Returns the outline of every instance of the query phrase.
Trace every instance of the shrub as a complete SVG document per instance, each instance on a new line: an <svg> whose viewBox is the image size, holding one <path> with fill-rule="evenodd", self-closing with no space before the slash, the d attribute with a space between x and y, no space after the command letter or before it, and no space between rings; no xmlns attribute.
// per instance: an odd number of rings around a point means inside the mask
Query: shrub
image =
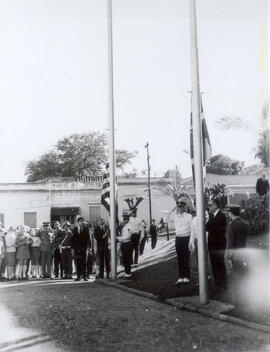
<svg viewBox="0 0 270 352"><path fill-rule="evenodd" d="M256 234L261 232L266 229L269 225L269 195L264 196L266 197L261 197L257 194L252 194L249 199L243 199L241 203L243 209L241 213L242 217L249 222L249 228L251 234Z"/></svg>

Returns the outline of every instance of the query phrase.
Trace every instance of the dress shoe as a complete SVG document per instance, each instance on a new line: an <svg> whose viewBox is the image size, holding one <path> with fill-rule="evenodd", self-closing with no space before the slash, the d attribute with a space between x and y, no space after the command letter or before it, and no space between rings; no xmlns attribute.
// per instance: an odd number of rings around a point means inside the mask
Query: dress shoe
<svg viewBox="0 0 270 352"><path fill-rule="evenodd" d="M124 278L131 278L132 274L129 274L125 273L124 276Z"/></svg>
<svg viewBox="0 0 270 352"><path fill-rule="evenodd" d="M184 279L183 278L179 278L176 282L175 285L177 285L183 283L184 283Z"/></svg>
<svg viewBox="0 0 270 352"><path fill-rule="evenodd" d="M82 278L78 278L74 279L74 281L80 281L81 279Z"/></svg>
<svg viewBox="0 0 270 352"><path fill-rule="evenodd" d="M190 281L190 279L188 278L184 278L183 281L185 283L189 283Z"/></svg>
<svg viewBox="0 0 270 352"><path fill-rule="evenodd" d="M85 281L88 281L88 279L86 278L82 279Z"/></svg>

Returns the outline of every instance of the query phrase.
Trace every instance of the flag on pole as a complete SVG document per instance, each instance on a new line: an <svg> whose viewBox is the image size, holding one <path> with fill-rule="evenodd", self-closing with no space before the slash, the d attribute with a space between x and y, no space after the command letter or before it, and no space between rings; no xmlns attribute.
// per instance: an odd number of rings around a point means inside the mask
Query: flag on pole
<svg viewBox="0 0 270 352"><path fill-rule="evenodd" d="M110 214L110 178L109 167L109 163L107 163L106 166L105 172L103 175L103 182L101 196L101 203L106 209ZM118 211L117 192L117 182L116 184L116 221L118 224Z"/></svg>
<svg viewBox="0 0 270 352"><path fill-rule="evenodd" d="M202 143L203 163L204 175L205 177L206 169L206 164L210 161L212 154L212 150L209 135L205 118L204 113L202 102L202 98L201 101L201 111L200 116L201 120L202 136ZM192 169L192 173L194 185L195 185L195 176L194 161L194 157L193 136L193 126L192 117L192 113L191 111L190 124L190 153Z"/></svg>
<svg viewBox="0 0 270 352"><path fill-rule="evenodd" d="M109 163L107 163L105 172L103 175L103 182L101 196L101 204L105 207L108 212L110 212L110 192L109 169Z"/></svg>

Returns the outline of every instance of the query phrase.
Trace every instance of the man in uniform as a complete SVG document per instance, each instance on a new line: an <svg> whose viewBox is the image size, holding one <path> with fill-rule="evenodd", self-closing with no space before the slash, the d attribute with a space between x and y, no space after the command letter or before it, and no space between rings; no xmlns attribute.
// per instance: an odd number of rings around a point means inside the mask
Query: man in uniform
<svg viewBox="0 0 270 352"><path fill-rule="evenodd" d="M59 221L56 221L55 220L53 229L54 233L54 254L53 252L54 260L54 270L55 278L58 278L59 276L59 268L60 270L60 276L62 279L63 273L61 259L61 255L59 246L61 238L61 233L60 235L61 228L60 230L60 225Z"/></svg>
<svg viewBox="0 0 270 352"><path fill-rule="evenodd" d="M61 259L62 263L61 266L64 274L63 279L72 279L72 257L71 250L72 232L70 229L70 224L67 220L63 225L60 234L60 240L59 247L61 254Z"/></svg>
<svg viewBox="0 0 270 352"><path fill-rule="evenodd" d="M86 261L88 248L91 247L89 230L88 228L83 226L84 222L84 218L80 215L77 220L77 226L72 230L73 234L71 242L71 248L72 248L75 260L77 273L77 277L74 281L80 281L83 276L84 281L88 281L86 275Z"/></svg>
<svg viewBox="0 0 270 352"><path fill-rule="evenodd" d="M53 251L53 247L54 233L50 226L50 222L43 222L43 226L39 229L38 233L38 237L40 237L40 262L42 269L42 278L51 278L52 257Z"/></svg>

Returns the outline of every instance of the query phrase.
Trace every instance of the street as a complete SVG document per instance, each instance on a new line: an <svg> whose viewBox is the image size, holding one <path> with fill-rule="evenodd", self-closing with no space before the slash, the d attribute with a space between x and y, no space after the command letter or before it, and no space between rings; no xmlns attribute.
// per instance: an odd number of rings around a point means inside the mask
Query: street
<svg viewBox="0 0 270 352"><path fill-rule="evenodd" d="M1 339L0 348L1 352L20 350L31 351L134 351L158 352L191 351L270 351L270 336L266 334L192 313L184 311L109 287L102 285L97 282L77 283L73 282L45 280L47 281L31 281L23 283L0 283L1 327Z"/></svg>

